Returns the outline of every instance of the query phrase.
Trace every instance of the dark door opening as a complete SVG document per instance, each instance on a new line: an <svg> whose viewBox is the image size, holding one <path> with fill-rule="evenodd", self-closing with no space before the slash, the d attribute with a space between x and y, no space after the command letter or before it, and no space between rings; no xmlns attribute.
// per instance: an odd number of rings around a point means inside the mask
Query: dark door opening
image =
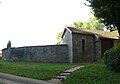
<svg viewBox="0 0 120 84"><path fill-rule="evenodd" d="M104 52L109 49L113 47L113 40L111 39L101 39L101 49L102 57L103 59Z"/></svg>

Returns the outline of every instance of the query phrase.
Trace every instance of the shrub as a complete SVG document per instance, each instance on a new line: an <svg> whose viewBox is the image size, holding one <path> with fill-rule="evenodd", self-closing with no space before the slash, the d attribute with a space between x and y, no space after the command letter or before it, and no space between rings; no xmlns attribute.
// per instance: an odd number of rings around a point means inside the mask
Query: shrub
<svg viewBox="0 0 120 84"><path fill-rule="evenodd" d="M109 70L117 72L120 72L120 45L118 45L114 47L109 50L107 50L104 54L104 62Z"/></svg>

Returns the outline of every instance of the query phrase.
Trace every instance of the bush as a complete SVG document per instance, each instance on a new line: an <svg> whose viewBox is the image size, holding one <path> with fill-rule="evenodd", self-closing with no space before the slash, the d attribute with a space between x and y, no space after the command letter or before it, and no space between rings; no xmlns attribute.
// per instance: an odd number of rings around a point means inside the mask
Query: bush
<svg viewBox="0 0 120 84"><path fill-rule="evenodd" d="M117 72L120 72L120 45L116 45L118 46L111 48L111 49L106 51L104 54L104 62L109 70Z"/></svg>

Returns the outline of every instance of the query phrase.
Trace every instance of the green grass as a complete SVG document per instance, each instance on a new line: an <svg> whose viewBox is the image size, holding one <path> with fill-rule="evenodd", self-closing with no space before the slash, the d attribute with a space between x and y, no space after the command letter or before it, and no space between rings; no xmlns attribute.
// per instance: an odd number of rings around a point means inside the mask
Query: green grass
<svg viewBox="0 0 120 84"><path fill-rule="evenodd" d="M90 64L86 65L86 67L82 68L74 73L70 76L66 79L68 80L63 80L63 82L62 80L63 84L120 84L120 73L116 73L109 71L106 69L104 64Z"/></svg>
<svg viewBox="0 0 120 84"><path fill-rule="evenodd" d="M36 79L40 79L44 80L49 79L59 73L65 69L75 66L76 65L68 64L49 64L41 63L27 62L16 62L4 61L0 61L0 72L7 73L20 76L32 78Z"/></svg>

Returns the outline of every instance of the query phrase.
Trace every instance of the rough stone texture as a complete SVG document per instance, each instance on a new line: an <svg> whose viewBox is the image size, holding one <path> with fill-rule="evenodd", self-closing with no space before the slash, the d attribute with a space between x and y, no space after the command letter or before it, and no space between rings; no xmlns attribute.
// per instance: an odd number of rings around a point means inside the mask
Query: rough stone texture
<svg viewBox="0 0 120 84"><path fill-rule="evenodd" d="M35 61L49 63L69 63L68 50L68 46L66 45L49 45L45 46L35 46L25 47L11 48L11 56L10 58L8 54L9 50L10 49L4 49L2 50L3 56L4 59L7 60L11 60L26 61Z"/></svg>
<svg viewBox="0 0 120 84"><path fill-rule="evenodd" d="M59 76L66 76L72 74L70 73L64 73L66 72L59 74Z"/></svg>
<svg viewBox="0 0 120 84"><path fill-rule="evenodd" d="M101 61L101 54L102 56L101 47L101 40L96 38L95 39L95 57L94 61L99 62Z"/></svg>
<svg viewBox="0 0 120 84"><path fill-rule="evenodd" d="M85 66L77 66L75 67L74 67L70 69L64 71L63 73L72 73L77 70L84 67Z"/></svg>
<svg viewBox="0 0 120 84"><path fill-rule="evenodd" d="M97 40L94 35L90 35L77 33L69 32L71 31L66 30L63 37L63 43L68 44L69 54L70 62L73 63L89 62L91 62L96 61L101 59L101 43L99 39L98 38L98 42ZM82 51L82 39L86 40L85 41L85 49L86 50ZM97 42L95 42L96 40Z"/></svg>
<svg viewBox="0 0 120 84"><path fill-rule="evenodd" d="M59 79L66 79L66 76L57 76L54 78Z"/></svg>
<svg viewBox="0 0 120 84"><path fill-rule="evenodd" d="M97 62L101 61L103 55L105 51L113 47L116 43L117 43L118 43L118 39L115 44L115 41L113 40L115 39L100 38L96 38L96 36L94 35L85 34L73 33L72 36L73 36L72 40L73 38L72 44L73 42L73 61L74 63L85 62ZM82 47L82 39L86 40L85 41L85 49L83 52Z"/></svg>
<svg viewBox="0 0 120 84"><path fill-rule="evenodd" d="M63 39L63 43L68 44L68 48L70 61L71 63L75 63L90 62L100 62L105 51L111 48L115 45L119 43L120 42L119 40L104 38L104 39L99 37L96 35L92 34L88 34L73 32L68 29L67 28L64 32ZM84 40L84 50L81 48L83 47L82 40Z"/></svg>
<svg viewBox="0 0 120 84"><path fill-rule="evenodd" d="M94 36L93 35L81 34L77 33L73 33L73 61L74 63L85 62L92 62L93 61L95 56L94 47ZM85 42L85 47L84 45L85 50L83 52L82 47L82 40L83 38Z"/></svg>
<svg viewBox="0 0 120 84"><path fill-rule="evenodd" d="M102 56L106 50L107 50L111 48L115 45L119 43L120 41L119 39L112 39L104 37L102 37L94 33L86 33L75 30L71 30L68 28L66 28L62 36L63 40L63 43L67 45L63 45L39 46L35 46L25 47L13 48L7 47L7 49L3 49L2 51L3 58L6 60L10 60L27 61L36 61L50 63L74 63L91 62L97 62L101 61ZM84 43L84 47L83 45Z"/></svg>
<svg viewBox="0 0 120 84"><path fill-rule="evenodd" d="M68 51L69 57L69 59L70 63L73 63L73 49L72 38L72 34L68 31L66 31L63 37L63 43L68 45L68 49L69 53Z"/></svg>

